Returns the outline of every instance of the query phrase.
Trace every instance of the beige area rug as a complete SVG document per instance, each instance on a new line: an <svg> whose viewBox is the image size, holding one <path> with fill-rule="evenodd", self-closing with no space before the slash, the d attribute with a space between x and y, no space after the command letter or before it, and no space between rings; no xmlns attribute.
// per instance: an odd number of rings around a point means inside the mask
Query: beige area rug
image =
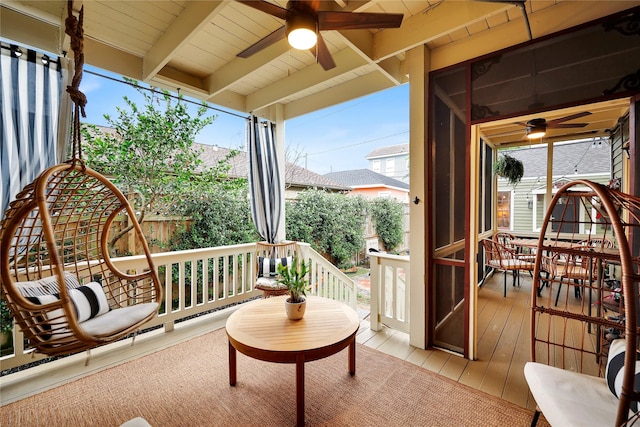
<svg viewBox="0 0 640 427"><path fill-rule="evenodd" d="M86 377L43 393L3 406L0 411L0 426L65 426L116 426L134 417L143 416L154 427L181 426L295 426L295 365L257 361L238 353L237 387L228 386L228 346L224 328L186 342L110 369ZM356 376L348 375L347 349L326 359L306 363L306 426L529 426L532 412L500 399L457 383L409 363L358 344ZM539 426L548 426L541 418Z"/></svg>

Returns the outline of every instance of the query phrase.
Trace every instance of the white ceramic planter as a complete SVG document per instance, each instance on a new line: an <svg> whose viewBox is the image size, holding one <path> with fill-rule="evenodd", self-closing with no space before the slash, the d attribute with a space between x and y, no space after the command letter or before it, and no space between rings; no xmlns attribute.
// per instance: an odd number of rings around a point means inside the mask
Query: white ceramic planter
<svg viewBox="0 0 640 427"><path fill-rule="evenodd" d="M289 302L291 298L287 298L285 302L285 308L287 316L290 320L299 320L303 318L306 308L306 300L298 303Z"/></svg>

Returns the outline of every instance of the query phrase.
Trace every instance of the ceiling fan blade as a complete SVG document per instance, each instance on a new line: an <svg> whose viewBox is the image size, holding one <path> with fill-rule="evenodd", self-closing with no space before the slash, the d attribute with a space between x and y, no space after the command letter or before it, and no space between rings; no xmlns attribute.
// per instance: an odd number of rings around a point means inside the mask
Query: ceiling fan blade
<svg viewBox="0 0 640 427"><path fill-rule="evenodd" d="M282 39L284 39L286 35L285 31L285 27L283 26L260 40L238 54L237 55L238 57L247 58L258 52L263 49L277 42Z"/></svg>
<svg viewBox="0 0 640 427"><path fill-rule="evenodd" d="M281 7L277 5L266 1L254 0L236 0L239 2L246 5L276 17L284 20L286 17L286 9Z"/></svg>
<svg viewBox="0 0 640 427"><path fill-rule="evenodd" d="M322 11L318 13L318 26L319 30L338 30L357 29L380 28L399 28L405 15L401 14L367 13L345 12Z"/></svg>
<svg viewBox="0 0 640 427"><path fill-rule="evenodd" d="M520 125L525 127L529 125L528 124L524 122L515 122L512 124L515 124Z"/></svg>
<svg viewBox="0 0 640 427"><path fill-rule="evenodd" d="M558 124L563 122L568 121L587 116L592 114L592 113L588 111L585 111L578 113L560 118L548 121L546 126L553 127L557 127Z"/></svg>
<svg viewBox="0 0 640 427"><path fill-rule="evenodd" d="M335 67L336 65L334 61L322 36L318 33L316 49L310 49L313 53L317 54L317 59L318 63L322 66L325 71L329 70Z"/></svg>

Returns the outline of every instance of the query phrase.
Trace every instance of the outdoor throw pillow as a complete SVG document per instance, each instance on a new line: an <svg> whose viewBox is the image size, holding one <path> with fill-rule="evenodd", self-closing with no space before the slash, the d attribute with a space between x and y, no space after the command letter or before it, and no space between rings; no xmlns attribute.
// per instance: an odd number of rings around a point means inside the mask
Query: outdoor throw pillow
<svg viewBox="0 0 640 427"><path fill-rule="evenodd" d="M36 297L44 295L54 295L59 293L58 276L56 275L33 281L16 282L16 286L22 296L29 297ZM64 271L65 284L68 289L80 287L80 284L75 276L71 273Z"/></svg>
<svg viewBox="0 0 640 427"><path fill-rule="evenodd" d="M36 327L40 336L45 340L51 339L51 333L42 333L51 331L55 326L56 330L59 327L66 331L67 323L64 316L64 309L57 309L45 312L40 316L35 317L38 323ZM57 295L42 295L38 296L26 296L26 299L32 303L38 305L45 305L59 301Z"/></svg>
<svg viewBox="0 0 640 427"><path fill-rule="evenodd" d="M104 291L101 285L96 282L90 282L89 284L73 289L69 289L69 295L75 307L78 322L82 322L108 312L109 310L109 305Z"/></svg>
<svg viewBox="0 0 640 427"><path fill-rule="evenodd" d="M106 296L102 287L99 283L94 282L81 286L74 274L64 271L65 285L76 312L78 322L82 322L89 319L105 313L109 311L109 305ZM36 281L20 282L16 284L22 295L24 296L31 302L38 305L43 305L58 301L60 293L59 290L58 277L56 275L45 278ZM64 315L64 311L62 309L52 311L47 313L45 322L48 322ZM43 328L50 327L47 325L43 325Z"/></svg>
<svg viewBox="0 0 640 427"><path fill-rule="evenodd" d="M284 266L290 266L292 263L292 257L281 258L271 259L272 258L258 257L258 277L272 277L277 276L278 273L277 266L281 264Z"/></svg>
<svg viewBox="0 0 640 427"><path fill-rule="evenodd" d="M624 361L626 350L626 344L624 339L616 339L611 342L609 351L605 377L610 391L618 398L621 396L622 384L624 373ZM640 386L640 353L636 351L636 361L635 372L634 389L638 390ZM631 401L631 405L630 409L634 412L638 412L638 401Z"/></svg>

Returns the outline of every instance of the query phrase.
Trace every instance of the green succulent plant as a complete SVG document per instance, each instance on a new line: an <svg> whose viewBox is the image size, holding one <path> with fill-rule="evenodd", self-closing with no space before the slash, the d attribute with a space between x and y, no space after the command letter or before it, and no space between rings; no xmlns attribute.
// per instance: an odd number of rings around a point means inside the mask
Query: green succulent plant
<svg viewBox="0 0 640 427"><path fill-rule="evenodd" d="M290 302L297 303L304 301L304 297L306 296L306 292L310 289L306 277L308 270L307 265L303 262L298 262L297 258L294 257L291 266L285 266L281 264L278 265L278 282L286 286L289 292L290 298Z"/></svg>

